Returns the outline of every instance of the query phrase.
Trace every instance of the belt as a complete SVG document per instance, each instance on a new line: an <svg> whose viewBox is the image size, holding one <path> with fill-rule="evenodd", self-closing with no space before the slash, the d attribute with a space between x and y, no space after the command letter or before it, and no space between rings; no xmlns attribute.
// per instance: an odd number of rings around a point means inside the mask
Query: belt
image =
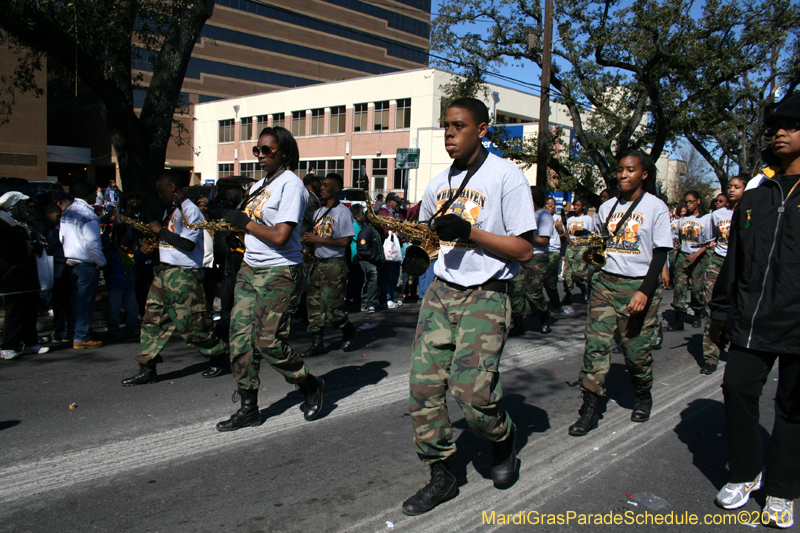
<svg viewBox="0 0 800 533"><path fill-rule="evenodd" d="M181 269L193 271L194 270L201 270L198 268L190 268L182 267L165 263L160 263L154 267L155 272L159 273L171 269Z"/></svg>
<svg viewBox="0 0 800 533"><path fill-rule="evenodd" d="M483 290L496 292L504 294L508 294L509 285L508 281L496 280L490 280L483 284L470 286L464 286L454 283L448 281L436 276L436 279L444 283L450 287L463 292L473 290Z"/></svg>

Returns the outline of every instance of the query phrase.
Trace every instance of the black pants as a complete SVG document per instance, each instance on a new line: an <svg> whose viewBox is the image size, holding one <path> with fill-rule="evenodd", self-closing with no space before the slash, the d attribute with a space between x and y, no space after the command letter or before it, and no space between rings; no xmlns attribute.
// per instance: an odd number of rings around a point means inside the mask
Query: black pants
<svg viewBox="0 0 800 533"><path fill-rule="evenodd" d="M71 296L72 290L71 267L66 266L63 271L61 276L54 278L54 284L51 292L54 317L53 324L53 338L56 340L71 340L74 328L74 322L72 319L72 305Z"/></svg>
<svg viewBox="0 0 800 533"><path fill-rule="evenodd" d="M762 444L759 432L759 400L763 387L776 360L779 364L778 388L775 400L775 420L771 438L766 474L766 495L792 500L800 497L800 455L798 445L800 438L800 354L776 354L771 352L750 350L739 346L731 345L722 386L724 394L728 433L730 482L739 483L753 481L762 470Z"/></svg>
<svg viewBox="0 0 800 533"><path fill-rule="evenodd" d="M36 326L40 297L38 292L31 292L4 296L5 310L5 320L3 328L3 336L1 348L5 350L18 350L23 343L27 348L38 344L38 337Z"/></svg>

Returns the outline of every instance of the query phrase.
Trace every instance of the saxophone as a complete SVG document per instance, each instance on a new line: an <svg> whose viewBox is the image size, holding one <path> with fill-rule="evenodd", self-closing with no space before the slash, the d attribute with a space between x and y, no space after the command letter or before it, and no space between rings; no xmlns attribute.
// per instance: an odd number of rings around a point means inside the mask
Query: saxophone
<svg viewBox="0 0 800 533"><path fill-rule="evenodd" d="M562 210L561 215L564 231L563 235L568 246L572 245L577 246L587 246L590 248L582 254L582 260L589 265L599 269L605 265L606 261L606 251L608 236L597 234L593 234L586 237L575 238L570 236L567 221L566 213Z"/></svg>
<svg viewBox="0 0 800 533"><path fill-rule="evenodd" d="M116 220L133 228L144 235L143 241L152 245L156 245L162 239L158 234L151 230L149 226L136 220L123 215L114 208L113 213Z"/></svg>
<svg viewBox="0 0 800 533"><path fill-rule="evenodd" d="M365 190L366 198L366 217L372 224L389 230L403 237L414 244L408 247L406 251L406 257L415 256L423 258L425 263L425 269L420 272L411 272L406 270L410 276L420 276L438 256L440 244L439 238L429 225L402 221L378 215L374 211L369 191Z"/></svg>
<svg viewBox="0 0 800 533"><path fill-rule="evenodd" d="M230 231L234 233L234 235L240 242L242 250L245 248L244 242L245 230L242 229L230 223L223 219L217 220L206 220L193 224L189 222L184 212L180 203L178 203L178 207L184 226L192 230L207 230L213 235L213 231Z"/></svg>

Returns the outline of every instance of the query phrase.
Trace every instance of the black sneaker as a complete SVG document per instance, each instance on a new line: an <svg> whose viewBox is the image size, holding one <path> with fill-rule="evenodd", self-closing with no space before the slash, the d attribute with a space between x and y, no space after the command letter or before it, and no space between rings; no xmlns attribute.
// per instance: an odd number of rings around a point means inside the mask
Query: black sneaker
<svg viewBox="0 0 800 533"><path fill-rule="evenodd" d="M402 511L405 515L414 516L428 512L439 504L447 501L455 497L458 493L458 488L456 478L450 471L448 466L445 462L439 461L430 466L431 472L431 479L429 483L414 495L403 503Z"/></svg>
<svg viewBox="0 0 800 533"><path fill-rule="evenodd" d="M718 366L717 364L711 363L705 363L703 367L702 368L701 367L700 374L708 375L712 374L717 370Z"/></svg>

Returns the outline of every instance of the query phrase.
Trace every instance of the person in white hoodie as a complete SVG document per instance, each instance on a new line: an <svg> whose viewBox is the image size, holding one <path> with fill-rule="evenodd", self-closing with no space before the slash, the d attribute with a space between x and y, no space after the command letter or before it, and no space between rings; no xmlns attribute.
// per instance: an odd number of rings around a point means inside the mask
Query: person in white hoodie
<svg viewBox="0 0 800 533"><path fill-rule="evenodd" d="M106 261L102 248L99 219L88 202L95 200L95 186L84 178L78 178L69 189L76 200L65 210L62 217L59 236L62 243L66 261L72 268L72 307L75 324L73 343L73 349L89 349L103 346L102 341L91 339L91 330L99 281L99 274Z"/></svg>

